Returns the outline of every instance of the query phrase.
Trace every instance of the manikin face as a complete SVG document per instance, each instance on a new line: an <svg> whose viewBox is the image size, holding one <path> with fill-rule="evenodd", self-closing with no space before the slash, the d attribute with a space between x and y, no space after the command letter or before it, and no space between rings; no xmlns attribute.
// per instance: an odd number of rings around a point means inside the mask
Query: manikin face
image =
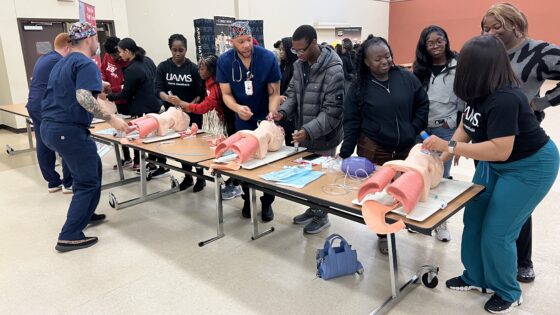
<svg viewBox="0 0 560 315"><path fill-rule="evenodd" d="M253 48L252 36L250 35L242 35L236 37L232 39L232 43L235 50L244 58L250 58L252 54Z"/></svg>

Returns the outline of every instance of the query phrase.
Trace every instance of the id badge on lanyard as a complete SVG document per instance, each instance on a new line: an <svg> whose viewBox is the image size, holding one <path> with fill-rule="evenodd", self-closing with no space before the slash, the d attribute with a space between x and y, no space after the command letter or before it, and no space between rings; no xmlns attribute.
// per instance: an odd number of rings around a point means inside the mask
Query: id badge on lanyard
<svg viewBox="0 0 560 315"><path fill-rule="evenodd" d="M246 95L250 96L253 95L253 89L252 80L252 76L250 71L248 71L247 74L247 80L244 82L245 86L245 91Z"/></svg>
<svg viewBox="0 0 560 315"><path fill-rule="evenodd" d="M246 95L250 96L253 95L253 88L252 81L247 81L243 82L245 83L245 91Z"/></svg>

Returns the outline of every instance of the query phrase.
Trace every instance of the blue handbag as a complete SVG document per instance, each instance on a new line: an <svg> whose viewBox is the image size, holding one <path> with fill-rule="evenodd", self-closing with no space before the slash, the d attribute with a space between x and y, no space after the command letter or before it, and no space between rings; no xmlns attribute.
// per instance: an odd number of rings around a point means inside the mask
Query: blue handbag
<svg viewBox="0 0 560 315"><path fill-rule="evenodd" d="M317 250L316 260L317 262L317 276L325 280L354 273L363 274L363 266L358 260L356 250L352 250L351 246L343 237L338 234L332 234L325 240L324 247ZM338 239L340 240L340 244L337 248L333 246L333 242Z"/></svg>

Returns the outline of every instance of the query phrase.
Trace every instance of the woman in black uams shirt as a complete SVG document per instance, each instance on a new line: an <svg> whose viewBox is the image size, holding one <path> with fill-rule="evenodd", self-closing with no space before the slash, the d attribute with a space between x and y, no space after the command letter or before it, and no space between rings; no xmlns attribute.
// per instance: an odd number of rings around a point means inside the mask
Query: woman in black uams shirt
<svg viewBox="0 0 560 315"><path fill-rule="evenodd" d="M205 95L204 83L200 77L197 65L186 58L187 46L187 40L182 34L172 34L168 40L168 44L172 57L160 63L157 68L156 83L156 93L163 102L165 109L175 105L181 107L189 103L198 103ZM193 185L194 181L192 175L186 175L180 185L180 190L184 190ZM195 123L202 129L202 115L189 113L191 124ZM197 192L203 190L206 184L204 179L198 177L192 191ZM182 168L189 171L193 169L190 165L182 163ZM197 174L203 175L203 170L200 168L196 169Z"/></svg>

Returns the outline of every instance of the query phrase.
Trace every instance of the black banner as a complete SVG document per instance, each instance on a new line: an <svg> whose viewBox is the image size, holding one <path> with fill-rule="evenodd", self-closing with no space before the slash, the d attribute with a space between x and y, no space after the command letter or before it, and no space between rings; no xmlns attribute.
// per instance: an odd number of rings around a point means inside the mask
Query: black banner
<svg viewBox="0 0 560 315"><path fill-rule="evenodd" d="M215 53L214 36L214 19L195 19L194 24L195 34L194 34L196 49L196 57L198 61L202 54L209 53Z"/></svg>

